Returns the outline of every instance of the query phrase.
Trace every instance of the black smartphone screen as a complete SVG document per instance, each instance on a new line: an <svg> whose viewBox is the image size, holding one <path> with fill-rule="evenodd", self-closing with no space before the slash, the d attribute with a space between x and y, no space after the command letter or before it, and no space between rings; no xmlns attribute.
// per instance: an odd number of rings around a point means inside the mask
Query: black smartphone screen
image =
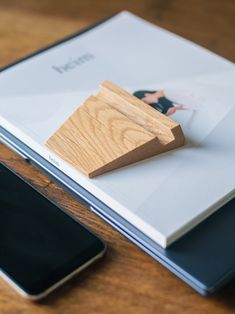
<svg viewBox="0 0 235 314"><path fill-rule="evenodd" d="M96 256L104 250L104 245L102 241L71 217L65 213L20 178L0 163L0 269L4 273L22 289L29 295L37 295L43 292Z"/></svg>

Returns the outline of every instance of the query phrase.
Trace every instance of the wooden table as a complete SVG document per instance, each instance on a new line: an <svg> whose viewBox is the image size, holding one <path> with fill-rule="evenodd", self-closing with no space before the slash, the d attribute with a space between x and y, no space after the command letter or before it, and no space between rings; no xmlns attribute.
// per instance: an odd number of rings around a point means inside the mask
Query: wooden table
<svg viewBox="0 0 235 314"><path fill-rule="evenodd" d="M3 145L0 145L0 159L21 174L29 181L51 198L73 213L84 223L94 230L108 242L108 252L103 261L94 265L44 300L36 304L26 301L19 296L0 279L0 314L45 313L65 314L88 313L224 313L235 313L235 281L228 285L216 296L209 298L203 298L163 267L70 196L62 190L49 179L24 161L18 156ZM98 20L124 9L129 10L167 29L185 37L233 61L235 60L235 17L235 1L205 0L172 1L150 0L141 1L127 0L111 1L103 0L95 1L89 0L77 1L69 0L65 1L59 0L0 0L0 67L16 59L86 26Z"/></svg>

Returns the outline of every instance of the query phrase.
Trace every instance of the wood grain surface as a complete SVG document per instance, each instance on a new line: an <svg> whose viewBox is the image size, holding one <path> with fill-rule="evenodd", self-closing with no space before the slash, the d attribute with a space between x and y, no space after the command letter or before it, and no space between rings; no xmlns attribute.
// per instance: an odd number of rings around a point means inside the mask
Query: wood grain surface
<svg viewBox="0 0 235 314"><path fill-rule="evenodd" d="M84 272L43 301L33 304L21 298L0 279L0 314L56 314L101 313L203 313L207 314L228 313L235 313L235 281L232 282L215 296L210 298L203 298L154 260L143 252L73 198L63 191L49 179L24 161L18 156L3 145L0 145L0 159L9 165L40 190L76 216L84 223L94 230L108 242L108 252L104 259ZM0 67L38 49L109 15L124 9L129 10L167 29L194 41L235 62L235 43L234 38L235 18L235 1L223 0L178 0L174 1L162 0L127 0L111 1L101 0L97 1L87 0L78 1L46 0L0 0Z"/></svg>
<svg viewBox="0 0 235 314"><path fill-rule="evenodd" d="M86 99L52 136L47 141L45 145L61 158L86 175L91 178L103 174L108 171L116 169L153 156L183 145L185 141L183 133L179 124L163 114L152 108L147 104L127 92L118 86L108 81L104 81L101 85L101 91L95 96L92 95Z"/></svg>

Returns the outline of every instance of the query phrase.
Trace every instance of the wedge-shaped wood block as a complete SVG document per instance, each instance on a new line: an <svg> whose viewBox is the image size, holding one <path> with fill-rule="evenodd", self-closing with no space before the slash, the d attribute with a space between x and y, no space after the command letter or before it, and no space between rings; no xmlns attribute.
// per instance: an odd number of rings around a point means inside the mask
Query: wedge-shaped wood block
<svg viewBox="0 0 235 314"><path fill-rule="evenodd" d="M185 140L180 125L109 81L104 81L97 96L90 96L48 140L46 144L49 148L63 159L80 170L89 177L94 177L109 171L175 148L183 145Z"/></svg>

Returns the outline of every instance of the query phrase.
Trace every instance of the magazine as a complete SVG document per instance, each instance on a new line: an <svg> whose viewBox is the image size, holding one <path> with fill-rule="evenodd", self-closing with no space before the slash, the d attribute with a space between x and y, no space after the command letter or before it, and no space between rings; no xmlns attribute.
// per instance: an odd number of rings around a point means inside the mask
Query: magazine
<svg viewBox="0 0 235 314"><path fill-rule="evenodd" d="M165 248L195 226L234 196L235 180L235 143L234 139L235 129L235 69L234 64L217 55L182 38L147 22L127 12L122 12L102 23L94 28L12 66L0 73L0 126L12 134L106 204L113 210L161 246ZM183 147L107 173L91 179L87 177L47 148L46 142L81 104L89 95L98 93L99 85L105 80L110 80L157 110L181 124L187 142Z"/></svg>

